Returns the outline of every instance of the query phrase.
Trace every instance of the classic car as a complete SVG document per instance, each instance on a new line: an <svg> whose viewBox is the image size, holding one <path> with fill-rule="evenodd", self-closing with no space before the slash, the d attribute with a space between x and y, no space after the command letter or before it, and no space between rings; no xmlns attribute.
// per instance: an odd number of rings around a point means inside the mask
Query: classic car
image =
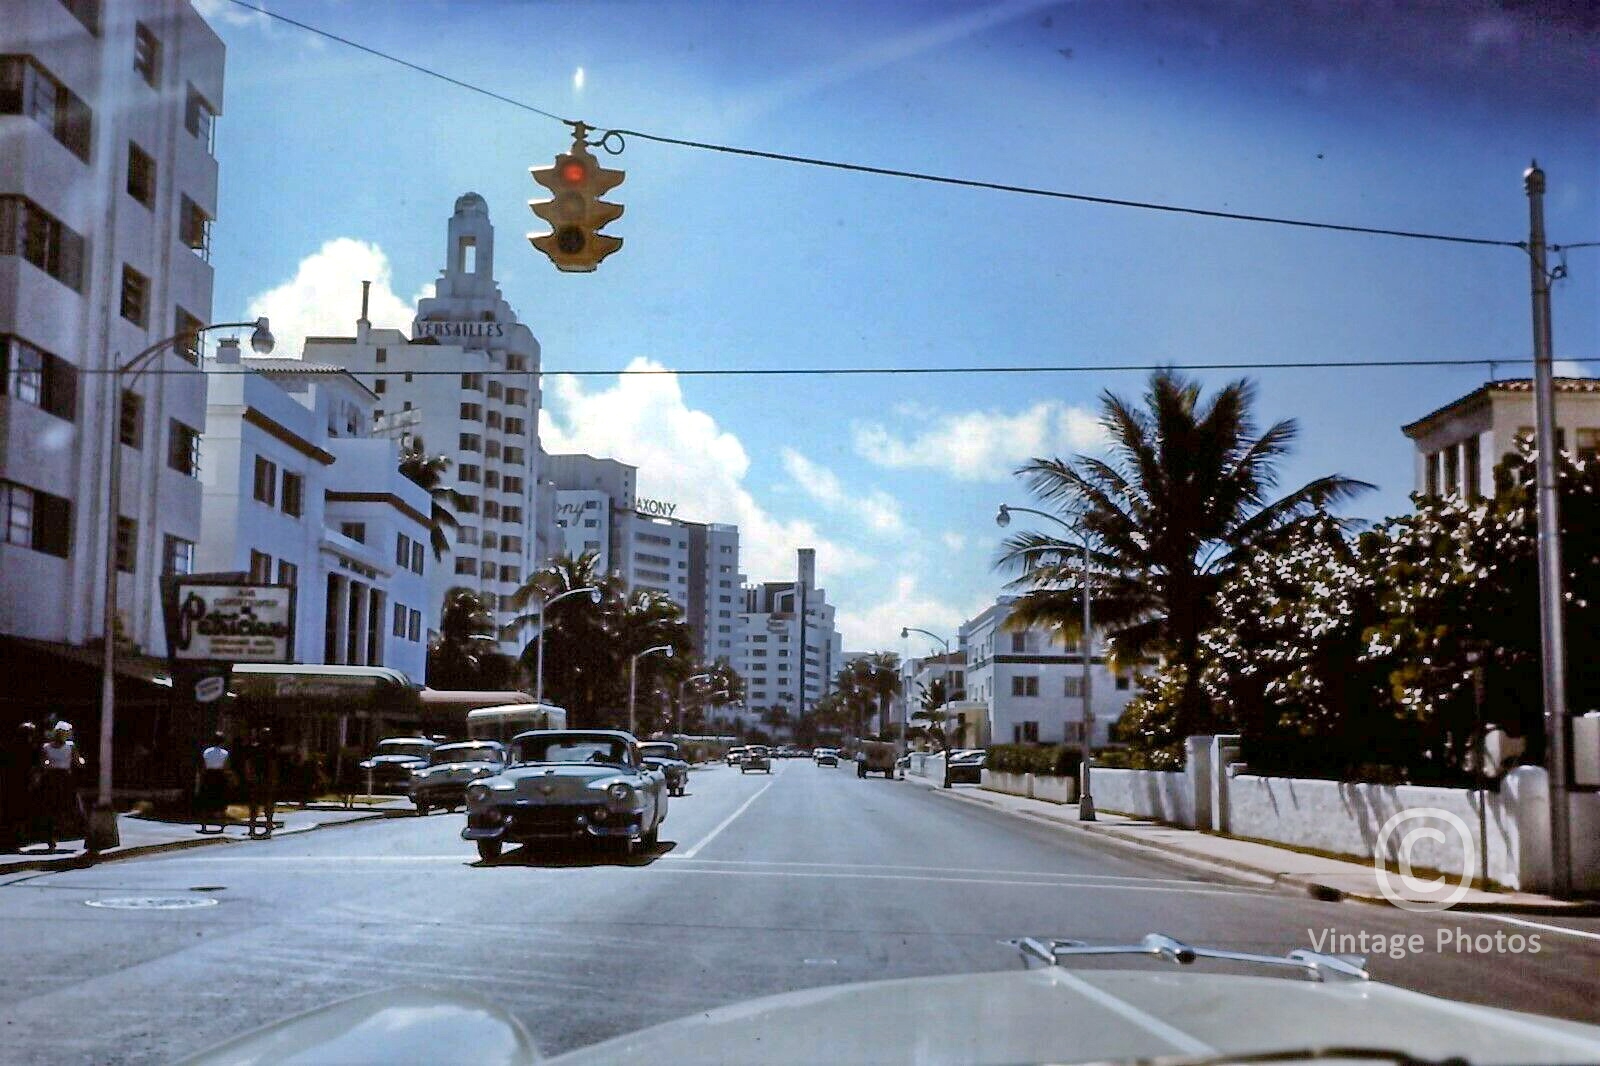
<svg viewBox="0 0 1600 1066"><path fill-rule="evenodd" d="M419 815L425 815L434 807L450 810L465 805L465 789L473 781L499 773L505 764L505 746L495 741L475 740L441 745L433 749L426 767L413 771L410 794Z"/></svg>
<svg viewBox="0 0 1600 1066"><path fill-rule="evenodd" d="M738 765L742 761L746 748L742 746L733 746L728 749L726 755L726 764L730 766Z"/></svg>
<svg viewBox="0 0 1600 1066"><path fill-rule="evenodd" d="M636 843L654 848L668 808L665 774L644 764L637 740L627 732L603 730L538 730L521 733L511 741L508 761L502 773L477 780L466 788L467 825L462 832L463 839L475 841L482 860L498 858L507 842L529 844L534 842L593 839L624 855L631 854Z"/></svg>
<svg viewBox="0 0 1600 1066"><path fill-rule="evenodd" d="M759 770L770 774L772 770L771 755L769 749L764 746L756 745L745 748L740 764L741 774L755 770Z"/></svg>
<svg viewBox="0 0 1600 1066"><path fill-rule="evenodd" d="M682 759L677 744L669 742L649 742L640 744L641 755L646 765L664 772L670 796L684 796L688 782L689 764Z"/></svg>
<svg viewBox="0 0 1600 1066"><path fill-rule="evenodd" d="M814 759L817 766L838 766L838 756L835 749L827 748L818 748L814 755Z"/></svg>
<svg viewBox="0 0 1600 1066"><path fill-rule="evenodd" d="M1024 1063L1165 1063L1174 1066L1212 1066L1221 1062L1304 1063L1333 1061L1427 1064L1592 1063L1600 1060L1600 1027L1427 995L1370 978L1363 959L1298 949L1282 956L1212 948L1152 933L1136 943L1121 945L1021 938L1013 942L1034 965L1026 969L891 979L800 990L721 1006L544 1059L512 1011L460 989L395 989L366 994L270 1025L186 1060L184 1066L217 1066L280 1061L370 1064L404 1061L495 1063L507 1066L594 1066L638 1061L795 1064L819 1062L976 1066ZM1101 956L1102 967L1074 969L1076 959ZM1221 972L1199 965L1211 960L1243 972ZM826 1034L827 1053L819 1057L819 1034Z"/></svg>
<svg viewBox="0 0 1600 1066"><path fill-rule="evenodd" d="M373 754L358 764L365 781L370 781L372 792L390 792L409 793L413 771L427 767L436 742L426 737L399 737L380 740Z"/></svg>

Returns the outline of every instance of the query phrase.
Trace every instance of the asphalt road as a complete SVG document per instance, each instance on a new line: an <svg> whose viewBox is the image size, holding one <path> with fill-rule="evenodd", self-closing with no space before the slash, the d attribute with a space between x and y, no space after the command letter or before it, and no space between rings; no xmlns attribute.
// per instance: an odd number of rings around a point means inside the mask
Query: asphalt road
<svg viewBox="0 0 1600 1066"><path fill-rule="evenodd" d="M290 1014L383 986L436 983L481 992L517 1012L545 1051L554 1053L711 1007L808 986L1020 966L1001 938L1031 934L1121 942L1158 930L1192 942L1275 953L1312 945L1313 933L1424 934L1426 949L1405 959L1371 958L1375 977L1436 994L1600 1023L1600 922L1411 914L1357 903L1324 903L1253 886L1215 881L918 786L795 761L776 763L772 777L718 767L693 774L690 795L673 801L658 852L624 864L579 850L531 855L517 850L486 866L458 836L462 814L371 822L257 842L221 845L84 869L0 878L0 1062L161 1063ZM1436 947L1439 929L1539 936L1539 953L1485 955ZM114 909L86 904L126 898L199 901L182 909Z"/></svg>

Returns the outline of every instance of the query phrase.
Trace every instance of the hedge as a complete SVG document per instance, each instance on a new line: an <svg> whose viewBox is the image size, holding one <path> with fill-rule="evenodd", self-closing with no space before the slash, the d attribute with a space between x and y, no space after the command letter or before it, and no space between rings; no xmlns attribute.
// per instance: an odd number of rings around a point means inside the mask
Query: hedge
<svg viewBox="0 0 1600 1066"><path fill-rule="evenodd" d="M1021 744L1004 744L988 747L985 768L994 772L1076 777L1082 756L1076 746Z"/></svg>

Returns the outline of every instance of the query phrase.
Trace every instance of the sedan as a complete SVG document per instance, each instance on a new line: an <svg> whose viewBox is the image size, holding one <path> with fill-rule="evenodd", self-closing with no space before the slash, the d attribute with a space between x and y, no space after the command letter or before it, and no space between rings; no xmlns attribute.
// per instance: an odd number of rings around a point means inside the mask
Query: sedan
<svg viewBox="0 0 1600 1066"><path fill-rule="evenodd" d="M981 772L986 762L987 752L983 750L953 752L949 762L949 778L952 784L981 784Z"/></svg>

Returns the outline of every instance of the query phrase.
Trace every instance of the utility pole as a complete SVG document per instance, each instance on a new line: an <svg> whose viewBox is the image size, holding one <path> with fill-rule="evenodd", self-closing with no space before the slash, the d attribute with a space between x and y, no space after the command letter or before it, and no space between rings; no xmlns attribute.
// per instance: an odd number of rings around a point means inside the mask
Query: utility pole
<svg viewBox="0 0 1600 1066"><path fill-rule="evenodd" d="M1565 680L1564 602L1560 536L1550 297L1551 278L1547 270L1543 202L1546 186L1545 174L1534 161L1523 177L1530 213L1529 257L1531 274L1536 438L1536 491L1544 711L1549 785L1552 876L1551 892L1556 898L1569 898L1572 891L1570 841L1568 714Z"/></svg>

